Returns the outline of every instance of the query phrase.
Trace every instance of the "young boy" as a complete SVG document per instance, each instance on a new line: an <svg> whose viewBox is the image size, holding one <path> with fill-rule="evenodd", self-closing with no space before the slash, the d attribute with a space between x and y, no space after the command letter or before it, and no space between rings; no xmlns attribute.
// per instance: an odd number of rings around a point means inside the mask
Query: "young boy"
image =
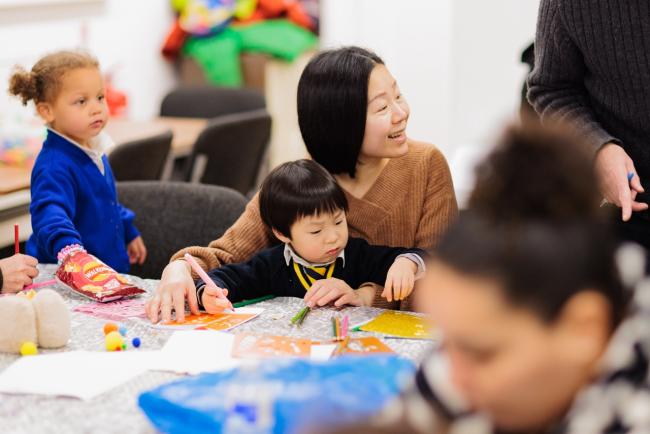
<svg viewBox="0 0 650 434"><path fill-rule="evenodd" d="M348 204L344 193L331 174L313 160L299 160L281 165L270 173L262 185L259 198L262 220L283 244L260 252L246 263L231 264L212 270L208 274L218 288L207 287L201 279L196 283L197 297L200 307L211 314L223 310L226 304L217 294L222 288L232 302L267 295L303 297L308 307L323 306L333 302L335 306L349 305L370 306L375 296L374 286L362 286L369 282L384 285L386 293L393 292L397 301L409 295L413 288L415 279L424 273L423 250L368 245L365 240L348 237L346 214Z"/></svg>

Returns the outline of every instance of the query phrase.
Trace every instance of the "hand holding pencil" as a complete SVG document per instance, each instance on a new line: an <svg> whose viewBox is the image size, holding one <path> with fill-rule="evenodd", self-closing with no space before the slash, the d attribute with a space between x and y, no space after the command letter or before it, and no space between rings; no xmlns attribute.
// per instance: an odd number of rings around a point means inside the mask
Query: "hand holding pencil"
<svg viewBox="0 0 650 434"><path fill-rule="evenodd" d="M0 286L3 293L15 293L20 291L26 286L32 284L33 279L39 274L37 267L38 261L33 257L19 253L7 258L0 260L0 269L2 273L2 283Z"/></svg>
<svg viewBox="0 0 650 434"><path fill-rule="evenodd" d="M199 265L189 253L183 255L192 268L206 284L201 298L201 302L208 313L216 313L228 310L234 310L231 302L227 298L227 289L217 287L215 283Z"/></svg>
<svg viewBox="0 0 650 434"><path fill-rule="evenodd" d="M15 293L20 291L26 286L32 284L32 280L39 274L37 267L38 261L34 258L30 256L21 254L19 247L19 226L15 223L14 228L15 253L13 256L0 260L0 271L2 274L0 282L0 291L3 293Z"/></svg>

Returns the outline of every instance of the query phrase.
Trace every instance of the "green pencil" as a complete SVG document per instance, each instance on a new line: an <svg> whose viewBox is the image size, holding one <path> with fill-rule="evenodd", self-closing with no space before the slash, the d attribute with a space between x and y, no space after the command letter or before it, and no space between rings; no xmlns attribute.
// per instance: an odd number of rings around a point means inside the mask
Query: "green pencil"
<svg viewBox="0 0 650 434"><path fill-rule="evenodd" d="M291 324L293 324L300 325L303 321L310 309L308 306L306 306L300 310L291 320Z"/></svg>
<svg viewBox="0 0 650 434"><path fill-rule="evenodd" d="M238 307L242 307L254 304L275 298L275 296L273 295L266 295L264 296L248 300L244 300L240 302L234 303L233 302L233 307L238 308Z"/></svg>

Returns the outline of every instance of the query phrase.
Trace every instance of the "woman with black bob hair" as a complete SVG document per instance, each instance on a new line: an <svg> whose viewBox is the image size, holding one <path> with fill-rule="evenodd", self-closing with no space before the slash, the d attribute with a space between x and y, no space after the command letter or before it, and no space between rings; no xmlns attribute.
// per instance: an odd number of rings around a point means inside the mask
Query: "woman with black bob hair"
<svg viewBox="0 0 650 434"><path fill-rule="evenodd" d="M476 185L470 200L470 209L457 220L435 249L417 300L441 333L442 347L422 363L412 386L373 421L385 432L471 433L476 434L497 432L575 434L650 432L650 280L643 281L644 257L641 247L628 245L617 249L606 218L601 215L592 157L577 138L564 133L531 127L508 129L498 146L478 168Z"/></svg>
<svg viewBox="0 0 650 434"><path fill-rule="evenodd" d="M457 205L447 162L438 149L431 145L409 139L406 133L410 109L395 79L378 56L370 51L357 47L345 47L321 52L314 56L303 72L298 87L298 119L304 142L313 159L332 173L345 192L349 205L348 220L350 235L363 238L372 244L399 247L431 248L457 215ZM255 196L235 224L220 238L203 247L189 247L178 252L163 272L160 285L145 307L151 321L171 318L171 312L176 311L177 318L183 319L186 299L193 314L198 312L189 265L180 259L186 253L192 254L207 271L223 264L246 261L259 251L278 242L260 219L258 196ZM396 301L394 295L375 287L375 305L394 308L409 308L410 298Z"/></svg>

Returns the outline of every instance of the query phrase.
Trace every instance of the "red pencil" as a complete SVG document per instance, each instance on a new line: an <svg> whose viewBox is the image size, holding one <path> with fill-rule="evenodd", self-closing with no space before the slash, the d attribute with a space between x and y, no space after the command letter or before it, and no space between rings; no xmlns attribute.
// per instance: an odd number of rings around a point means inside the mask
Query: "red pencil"
<svg viewBox="0 0 650 434"><path fill-rule="evenodd" d="M20 253L19 240L19 225L15 223L14 228L15 248L15 254L19 254Z"/></svg>

